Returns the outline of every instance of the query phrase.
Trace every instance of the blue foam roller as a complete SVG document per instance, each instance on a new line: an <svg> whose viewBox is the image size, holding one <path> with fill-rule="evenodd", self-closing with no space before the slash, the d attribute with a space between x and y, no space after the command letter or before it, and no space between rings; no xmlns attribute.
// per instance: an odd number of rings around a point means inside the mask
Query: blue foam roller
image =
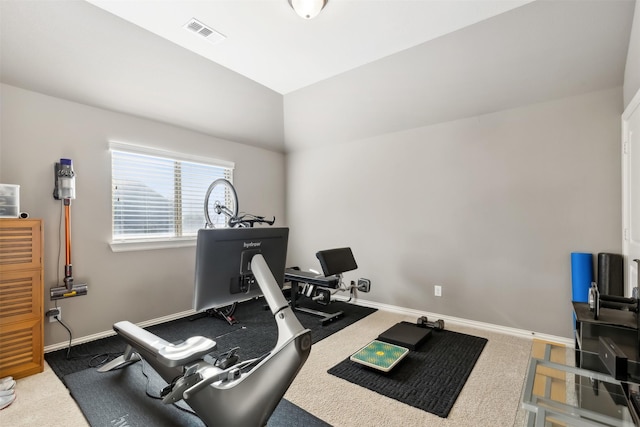
<svg viewBox="0 0 640 427"><path fill-rule="evenodd" d="M571 257L572 294L572 300L578 302L588 302L589 289L593 280L593 255L590 253L572 252Z"/></svg>

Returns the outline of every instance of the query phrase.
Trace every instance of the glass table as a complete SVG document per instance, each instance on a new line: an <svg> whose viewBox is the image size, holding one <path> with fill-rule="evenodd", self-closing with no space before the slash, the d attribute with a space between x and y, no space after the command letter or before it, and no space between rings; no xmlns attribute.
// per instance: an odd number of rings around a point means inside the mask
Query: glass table
<svg viewBox="0 0 640 427"><path fill-rule="evenodd" d="M533 427L580 426L635 426L636 411L629 407L631 400L637 396L638 390L637 382L617 380L607 373L604 365L600 362L596 353L581 352L582 360L591 360L590 366L596 366L600 363L601 371L586 369L575 367L576 354L574 349L551 344L544 344L542 354L534 355L530 362L522 394L522 407L525 411L525 425ZM640 372L637 362L629 362L629 372Z"/></svg>

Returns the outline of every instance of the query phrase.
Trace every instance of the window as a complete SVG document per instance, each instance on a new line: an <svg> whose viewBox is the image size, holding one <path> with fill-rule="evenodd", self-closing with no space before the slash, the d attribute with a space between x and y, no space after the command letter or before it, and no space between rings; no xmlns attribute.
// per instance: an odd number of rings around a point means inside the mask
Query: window
<svg viewBox="0 0 640 427"><path fill-rule="evenodd" d="M233 163L190 156L126 144L112 142L110 146L112 157L112 221L113 225L112 246L113 251L122 243L144 243L140 248L130 247L126 250L151 248L151 242L162 242L164 246L175 246L179 242L193 244L198 230L204 226L204 198L209 185L218 178L224 178L232 182Z"/></svg>

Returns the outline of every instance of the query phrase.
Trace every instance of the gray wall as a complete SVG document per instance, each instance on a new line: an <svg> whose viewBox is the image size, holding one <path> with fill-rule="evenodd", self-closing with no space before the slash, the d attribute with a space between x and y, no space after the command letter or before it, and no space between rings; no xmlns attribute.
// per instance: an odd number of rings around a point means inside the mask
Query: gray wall
<svg viewBox="0 0 640 427"><path fill-rule="evenodd" d="M435 125L415 128L320 148L296 151L287 156L287 215L291 229L290 250L292 261L304 268L319 268L315 255L316 250L351 245L360 269L345 275L348 281L363 277L372 279L372 293L359 295L365 300L566 337L571 337L571 304L570 251L621 252L620 117L622 110L622 88L617 88ZM434 297L433 285L443 286L443 297Z"/></svg>
<svg viewBox="0 0 640 427"><path fill-rule="evenodd" d="M624 103L625 107L629 104L633 97L640 88L640 5L636 4L633 20L633 24L630 36L629 48L625 70L624 79Z"/></svg>
<svg viewBox="0 0 640 427"><path fill-rule="evenodd" d="M47 298L49 288L57 284L56 277L63 276L64 252L62 247L62 258L58 260L60 242L58 234L62 204L52 198L54 163L62 157L73 158L77 185L77 199L73 201L71 210L72 260L76 282L86 282L90 286L88 295L58 302L63 309L63 318L72 328L74 339L110 330L113 323L120 320L139 322L183 312L192 308L195 247L131 252L113 253L108 246L111 231L110 178L110 157L107 143L111 139L235 162L235 182L242 210L267 215L275 215L280 225L285 223L285 162L283 154L215 138L161 123L78 104L3 84L1 88L0 182L21 184L21 209L45 221L45 308L54 306ZM60 343L68 339L67 332L58 324L45 324L45 345Z"/></svg>

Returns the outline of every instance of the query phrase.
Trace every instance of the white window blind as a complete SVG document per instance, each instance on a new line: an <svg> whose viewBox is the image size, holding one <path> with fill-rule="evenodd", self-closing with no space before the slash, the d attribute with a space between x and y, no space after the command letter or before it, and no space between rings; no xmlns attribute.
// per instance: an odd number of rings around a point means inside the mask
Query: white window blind
<svg viewBox="0 0 640 427"><path fill-rule="evenodd" d="M205 159L157 150L111 142L112 164L112 196L113 242L184 239L196 236L197 230L204 227L204 198L209 185L218 178L224 178L232 182L233 164L212 159Z"/></svg>

